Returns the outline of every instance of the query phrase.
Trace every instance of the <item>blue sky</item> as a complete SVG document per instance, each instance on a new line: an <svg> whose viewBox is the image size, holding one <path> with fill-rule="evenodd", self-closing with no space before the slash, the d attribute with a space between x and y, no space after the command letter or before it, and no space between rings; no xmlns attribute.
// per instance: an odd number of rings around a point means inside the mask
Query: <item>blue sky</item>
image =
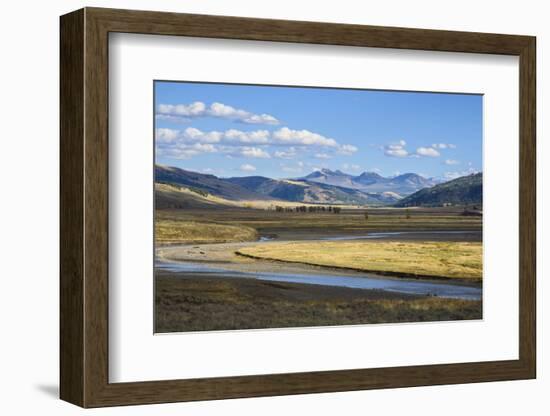
<svg viewBox="0 0 550 416"><path fill-rule="evenodd" d="M155 125L156 163L173 166L223 177L259 175L275 178L301 177L317 169L326 168L356 174L366 171L374 171L386 176L412 172L428 177L451 178L482 170L482 96L475 95L269 86L261 86L155 81Z"/></svg>

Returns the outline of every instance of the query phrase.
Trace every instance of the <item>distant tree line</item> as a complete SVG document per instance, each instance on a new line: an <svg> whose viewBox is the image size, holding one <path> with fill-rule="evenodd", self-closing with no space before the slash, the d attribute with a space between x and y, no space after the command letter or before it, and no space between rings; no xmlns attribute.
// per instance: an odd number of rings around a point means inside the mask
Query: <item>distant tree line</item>
<svg viewBox="0 0 550 416"><path fill-rule="evenodd" d="M324 206L307 206L285 207L276 205L275 208L276 212L286 212L309 213L313 213L328 212L338 214L342 211L340 207Z"/></svg>

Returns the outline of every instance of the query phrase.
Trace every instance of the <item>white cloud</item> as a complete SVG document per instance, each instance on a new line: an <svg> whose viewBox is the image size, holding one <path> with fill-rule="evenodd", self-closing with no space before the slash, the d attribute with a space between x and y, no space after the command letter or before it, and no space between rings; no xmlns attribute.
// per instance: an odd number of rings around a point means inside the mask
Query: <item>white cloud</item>
<svg viewBox="0 0 550 416"><path fill-rule="evenodd" d="M191 146L191 148L192 148L203 153L209 153L216 152L217 148L213 145L208 143L204 144L205 143L196 143Z"/></svg>
<svg viewBox="0 0 550 416"><path fill-rule="evenodd" d="M171 143L175 141L179 136L180 132L177 130L175 130L167 128L157 128L156 131L155 139L157 144L161 143Z"/></svg>
<svg viewBox="0 0 550 416"><path fill-rule="evenodd" d="M347 144L343 144L345 145L341 145L338 151L339 154L346 155L351 155L358 151L358 149L356 146Z"/></svg>
<svg viewBox="0 0 550 416"><path fill-rule="evenodd" d="M336 154L351 155L358 151L357 147L349 144L341 145L335 140L307 130L294 130L284 127L272 132L262 129L247 131L236 129L230 129L223 131L203 131L195 127L188 127L182 130L166 128L156 128L156 144L158 154L168 157L181 158L187 158L206 152L215 152L232 157L271 158L271 149L267 146L274 146L273 156L280 159L295 159L299 153L304 152L309 148L315 149L310 154L319 159L330 159ZM220 114L231 113L232 110L220 106L217 110ZM195 146L200 144L212 146L207 147ZM186 109L189 113L192 110Z"/></svg>
<svg viewBox="0 0 550 416"><path fill-rule="evenodd" d="M441 155L440 154L437 150L432 147L420 147L416 149L416 154L420 156L431 157L438 157Z"/></svg>
<svg viewBox="0 0 550 416"><path fill-rule="evenodd" d="M268 114L251 114L251 115L243 119L242 121L249 124L259 124L276 125L280 124L279 120L278 120L274 117Z"/></svg>
<svg viewBox="0 0 550 416"><path fill-rule="evenodd" d="M202 153L213 153L217 151L217 147L209 143L196 143L191 147L194 149Z"/></svg>
<svg viewBox="0 0 550 416"><path fill-rule="evenodd" d="M208 116L226 118L250 124L259 124L276 125L281 123L274 116L267 114L256 114L221 103L215 102L209 108L206 112Z"/></svg>
<svg viewBox="0 0 550 416"><path fill-rule="evenodd" d="M386 156L393 157L403 158L409 156L409 152L405 148L406 144L406 140L399 140L399 141L382 146L381 148Z"/></svg>
<svg viewBox="0 0 550 416"><path fill-rule="evenodd" d="M200 116L204 114L206 110L206 105L202 102L196 102L188 105L182 104L173 105L169 104L159 104L157 108L157 114L174 116L181 117L195 117Z"/></svg>
<svg viewBox="0 0 550 416"><path fill-rule="evenodd" d="M286 127L282 128L271 133L267 130L244 131L235 129L230 129L223 132L217 131L204 132L194 127L188 127L183 130L177 130L166 128L157 128L157 143L166 143L179 141L190 142L213 143L222 143L228 145L264 145L289 146L293 153L297 152L295 146L316 146L332 148L338 148L338 153L345 154L351 154L357 151L357 147L350 145L339 145L335 140L307 130L292 130Z"/></svg>
<svg viewBox="0 0 550 416"><path fill-rule="evenodd" d="M405 140L400 140L397 142L392 143L382 146L381 148L386 156L403 158L406 157L416 158L423 157L438 157L442 154L436 149L454 148L456 146L452 144L447 144L441 143L437 144L433 144L429 147L423 147L425 146L418 147L414 153L409 152L405 147L407 143Z"/></svg>
<svg viewBox="0 0 550 416"><path fill-rule="evenodd" d="M461 163L457 160L450 159L446 159L444 163L447 165L457 165Z"/></svg>
<svg viewBox="0 0 550 416"><path fill-rule="evenodd" d="M254 147L243 147L238 149L239 150L235 153L243 157L260 158L270 158L270 154L264 150L260 148Z"/></svg>
<svg viewBox="0 0 550 416"><path fill-rule="evenodd" d="M194 156L205 153L213 153L218 151L217 147L211 144L196 143L190 144L183 143L179 143L173 146L159 147L158 146L156 151L158 156L169 157L175 159L188 159Z"/></svg>
<svg viewBox="0 0 550 416"><path fill-rule="evenodd" d="M193 127L189 127L183 130L176 130L165 128L160 128L156 130L156 137L157 143L165 144L176 143L222 143L228 145L262 145L269 144L270 140L270 133L266 130L244 131L233 129L228 130L224 132L214 131L205 132Z"/></svg>
<svg viewBox="0 0 550 416"><path fill-rule="evenodd" d="M269 131L265 130L259 130L248 132L246 132L234 129L229 129L224 134L224 139L229 142L232 141L240 143L255 144L269 144Z"/></svg>
<svg viewBox="0 0 550 416"><path fill-rule="evenodd" d="M214 103L210 105L208 112L209 115L216 117L220 117L240 119L247 117L250 113L244 110L235 109L234 107L218 102L214 102Z"/></svg>
<svg viewBox="0 0 550 416"><path fill-rule="evenodd" d="M338 145L335 139L325 137L319 134L311 132L307 130L294 130L284 127L272 133L273 141L275 143L289 145L314 145L331 147L335 147Z"/></svg>
<svg viewBox="0 0 550 416"><path fill-rule="evenodd" d="M407 157L409 154L402 144L392 144L384 146L384 153L386 156L395 157Z"/></svg>
<svg viewBox="0 0 550 416"><path fill-rule="evenodd" d="M222 132L214 131L207 132L205 133L198 129L192 127L188 127L183 131L182 138L186 141L196 142L201 143L219 143L224 135Z"/></svg>
<svg viewBox="0 0 550 416"><path fill-rule="evenodd" d="M252 172L256 171L256 167L250 164L243 164L240 166L240 170L244 172Z"/></svg>
<svg viewBox="0 0 550 416"><path fill-rule="evenodd" d="M263 158L271 158L269 152L259 147L242 145L252 141L261 139L262 133L253 132L240 134L214 131L208 132L203 132L198 129L190 127L183 131L167 129L157 129L156 134L156 147L157 155L177 159L187 159L194 156L205 153L218 153L238 157Z"/></svg>
<svg viewBox="0 0 550 416"><path fill-rule="evenodd" d="M452 149L456 148L456 145L448 143L434 143L436 144L432 144L432 147L436 149L448 149L446 148Z"/></svg>
<svg viewBox="0 0 550 416"><path fill-rule="evenodd" d="M297 152L295 147L291 147L287 149L289 150L279 150L274 153L276 154L274 154L276 158L285 159L292 159L296 157L297 156Z"/></svg>
<svg viewBox="0 0 550 416"><path fill-rule="evenodd" d="M261 124L276 125L281 123L274 116L267 114L256 114L221 103L214 102L205 113L210 116L230 119L250 124Z"/></svg>
<svg viewBox="0 0 550 416"><path fill-rule="evenodd" d="M402 148L397 148L399 149L386 149L385 151L385 155L393 157L407 157L408 155L408 151Z"/></svg>
<svg viewBox="0 0 550 416"><path fill-rule="evenodd" d="M175 105L169 104L159 104L157 107L157 119L175 122L189 121L191 119L201 117L212 117L223 118L248 124L257 124L276 125L280 124L279 120L270 114L256 114L242 109L238 109L226 104L215 102L208 107L202 102L198 101L191 104L179 104Z"/></svg>

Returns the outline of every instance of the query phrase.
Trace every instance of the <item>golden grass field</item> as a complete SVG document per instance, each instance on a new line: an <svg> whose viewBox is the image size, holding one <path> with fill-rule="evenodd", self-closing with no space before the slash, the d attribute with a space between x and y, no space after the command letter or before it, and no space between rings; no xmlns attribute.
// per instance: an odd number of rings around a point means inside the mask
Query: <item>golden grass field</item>
<svg viewBox="0 0 550 416"><path fill-rule="evenodd" d="M392 274L425 277L442 277L480 281L482 277L482 244L477 242L408 242L374 241L334 241L312 242L291 242L273 243L241 248L237 253L255 258L351 269Z"/></svg>
<svg viewBox="0 0 550 416"><path fill-rule="evenodd" d="M158 218L155 222L155 236L156 242L161 244L182 243L212 243L235 242L254 241L258 239L258 232L251 227L198 222L194 221L183 221Z"/></svg>

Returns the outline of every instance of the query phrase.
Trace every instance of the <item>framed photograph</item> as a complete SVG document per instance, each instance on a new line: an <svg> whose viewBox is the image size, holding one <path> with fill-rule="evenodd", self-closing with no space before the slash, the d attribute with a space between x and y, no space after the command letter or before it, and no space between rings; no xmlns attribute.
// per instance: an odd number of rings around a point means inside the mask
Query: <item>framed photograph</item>
<svg viewBox="0 0 550 416"><path fill-rule="evenodd" d="M535 288L535 204L535 37L91 8L61 16L61 399L85 407L93 407L524 379L536 377Z"/></svg>

